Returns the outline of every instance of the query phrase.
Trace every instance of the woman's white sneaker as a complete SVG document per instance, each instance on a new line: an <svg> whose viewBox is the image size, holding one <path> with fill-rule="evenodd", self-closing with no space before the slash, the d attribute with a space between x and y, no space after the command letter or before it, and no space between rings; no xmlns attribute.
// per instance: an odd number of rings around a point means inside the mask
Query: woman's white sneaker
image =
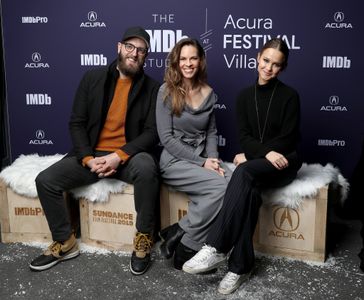
<svg viewBox="0 0 364 300"><path fill-rule="evenodd" d="M225 254L217 252L216 248L206 245L204 245L200 251L194 256L189 260L185 262L182 269L186 272L192 274L196 274L206 272L216 268L225 262L226 258Z"/></svg>
<svg viewBox="0 0 364 300"><path fill-rule="evenodd" d="M251 273L242 274L240 275L232 272L228 272L221 281L218 288L218 292L222 294L230 294L234 292L235 290L239 288L242 283L248 280L251 274Z"/></svg>

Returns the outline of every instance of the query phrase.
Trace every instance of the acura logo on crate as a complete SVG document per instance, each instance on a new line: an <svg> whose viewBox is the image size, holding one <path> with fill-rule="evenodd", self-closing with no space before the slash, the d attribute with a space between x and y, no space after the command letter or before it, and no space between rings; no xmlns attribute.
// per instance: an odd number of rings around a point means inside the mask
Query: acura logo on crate
<svg viewBox="0 0 364 300"><path fill-rule="evenodd" d="M268 235L272 235L276 237L299 239L305 240L302 234L294 232L299 228L300 222L300 216L297 210L286 207L278 207L273 211L272 215L273 219L273 223L276 229L270 231Z"/></svg>
<svg viewBox="0 0 364 300"><path fill-rule="evenodd" d="M287 207L280 207L276 209L275 209L273 213L273 218L275 227L280 230L285 231L295 231L299 226L299 215L297 211L293 209L291 209Z"/></svg>

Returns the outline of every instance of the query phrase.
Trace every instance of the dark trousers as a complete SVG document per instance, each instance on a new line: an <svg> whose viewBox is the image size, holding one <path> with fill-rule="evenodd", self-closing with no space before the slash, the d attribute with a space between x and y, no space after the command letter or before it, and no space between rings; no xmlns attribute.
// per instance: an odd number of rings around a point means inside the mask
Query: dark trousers
<svg viewBox="0 0 364 300"><path fill-rule="evenodd" d="M64 158L40 173L36 179L36 184L38 195L51 231L53 240L58 241L64 241L68 239L71 233L71 225L70 218L65 201L63 196L63 192L79 187L97 182L100 178L87 167L83 167L74 156ZM154 228L156 207L159 199L160 180L158 165L152 156L148 153L142 152L129 159L128 162L118 168L117 172L111 178L115 178L134 185L134 198L136 213L137 211L136 226L137 230L144 233L152 233ZM100 155L106 153L98 153Z"/></svg>
<svg viewBox="0 0 364 300"><path fill-rule="evenodd" d="M289 167L281 171L276 169L267 159L262 158L247 161L236 168L228 185L224 199L223 205L218 216L211 227L207 240L207 244L211 245L221 252L227 253L233 248L229 258L229 271L239 274L249 273L253 267L255 259L253 245L253 236L257 221L260 207L262 202L260 194L262 189L270 187L277 187L286 185L293 181L301 164L297 159L293 159L289 160Z"/></svg>

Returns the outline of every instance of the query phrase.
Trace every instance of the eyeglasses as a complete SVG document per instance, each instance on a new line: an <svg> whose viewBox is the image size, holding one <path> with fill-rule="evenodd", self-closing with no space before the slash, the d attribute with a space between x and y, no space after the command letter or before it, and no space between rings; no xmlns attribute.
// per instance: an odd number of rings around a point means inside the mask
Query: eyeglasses
<svg viewBox="0 0 364 300"><path fill-rule="evenodd" d="M121 44L123 44L127 52L132 52L136 49L137 50L137 54L142 55L146 55L148 51L148 48L138 47L137 47L130 43L121 42Z"/></svg>

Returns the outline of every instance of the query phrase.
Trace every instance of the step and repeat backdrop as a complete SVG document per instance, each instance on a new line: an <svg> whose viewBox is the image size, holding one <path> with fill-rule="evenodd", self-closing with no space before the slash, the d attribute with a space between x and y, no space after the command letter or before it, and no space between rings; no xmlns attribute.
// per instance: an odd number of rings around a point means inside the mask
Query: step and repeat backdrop
<svg viewBox="0 0 364 300"><path fill-rule="evenodd" d="M231 161L239 150L235 122L235 100L239 90L256 81L256 59L258 50L270 38L278 36L284 39L291 50L288 68L281 74L280 79L298 90L301 98L302 114L302 139L301 148L305 162L331 163L340 168L345 176L349 176L358 160L364 134L362 72L363 67L362 52L363 20L361 15L364 4L356 0L304 1L266 0L196 1L192 0L176 1L158 1L140 0L136 2L115 0L97 1L1 0L2 12L9 128L11 156L13 161L21 154L37 153L44 154L66 153L71 147L68 124L74 94L83 73L89 69L107 65L116 58L117 46L126 27L137 25L144 27L151 36L151 49L145 63L145 71L162 83L167 54L177 41L184 37L194 37L200 41L207 54L209 84L213 87L219 98L216 108L219 148L222 159Z"/></svg>

